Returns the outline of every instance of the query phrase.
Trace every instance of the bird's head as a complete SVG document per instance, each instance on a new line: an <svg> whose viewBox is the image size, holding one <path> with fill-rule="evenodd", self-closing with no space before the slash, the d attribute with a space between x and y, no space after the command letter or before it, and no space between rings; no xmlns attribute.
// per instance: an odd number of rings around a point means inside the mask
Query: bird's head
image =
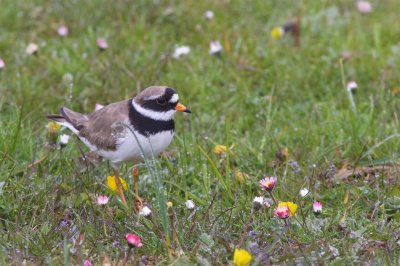
<svg viewBox="0 0 400 266"><path fill-rule="evenodd" d="M133 104L136 110L143 115L147 117L151 118L155 120L160 120L167 121L172 119L177 111L182 112L190 113L191 111L179 102L179 97L175 90L169 87L165 86L153 86L147 88L137 95L133 100Z"/></svg>

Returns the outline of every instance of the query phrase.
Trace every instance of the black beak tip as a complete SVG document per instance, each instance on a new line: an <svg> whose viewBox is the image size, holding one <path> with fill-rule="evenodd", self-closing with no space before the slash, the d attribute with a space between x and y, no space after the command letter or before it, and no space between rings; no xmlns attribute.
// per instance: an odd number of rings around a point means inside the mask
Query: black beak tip
<svg viewBox="0 0 400 266"><path fill-rule="evenodd" d="M186 113L191 113L190 109L187 108L183 111Z"/></svg>

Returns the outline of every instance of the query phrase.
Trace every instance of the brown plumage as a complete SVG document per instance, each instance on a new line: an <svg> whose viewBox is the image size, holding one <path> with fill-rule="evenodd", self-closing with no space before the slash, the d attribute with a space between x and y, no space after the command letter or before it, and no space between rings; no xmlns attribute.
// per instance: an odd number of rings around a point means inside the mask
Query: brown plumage
<svg viewBox="0 0 400 266"><path fill-rule="evenodd" d="M88 116L84 114L73 111L63 106L60 111L61 115L47 115L48 118L61 123L65 120L71 124L79 132L78 135L86 139L91 143L96 145L99 149L108 150L116 150L116 136L124 132L123 126L115 126L116 122L128 123L129 119L129 104L132 100L125 100L119 102L110 104L95 112L94 112Z"/></svg>

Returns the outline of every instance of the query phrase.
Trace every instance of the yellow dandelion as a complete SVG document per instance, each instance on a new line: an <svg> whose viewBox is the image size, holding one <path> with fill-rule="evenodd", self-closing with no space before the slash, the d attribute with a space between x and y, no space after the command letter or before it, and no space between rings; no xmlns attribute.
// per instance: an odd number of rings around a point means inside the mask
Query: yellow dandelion
<svg viewBox="0 0 400 266"><path fill-rule="evenodd" d="M251 261L252 257L246 250L242 249L235 249L234 254L233 261L234 265L239 266L245 266L249 265L250 261Z"/></svg>
<svg viewBox="0 0 400 266"><path fill-rule="evenodd" d="M168 209L173 207L173 203L170 201L167 202L167 207Z"/></svg>
<svg viewBox="0 0 400 266"><path fill-rule="evenodd" d="M214 149L213 147L213 152L217 155L221 155L227 152L228 149L227 146L223 145L215 145Z"/></svg>
<svg viewBox="0 0 400 266"><path fill-rule="evenodd" d="M118 192L118 189L115 180L114 176L107 176L107 185L110 190L116 193ZM125 180L120 177L119 178L119 179L121 183L123 190L127 190L127 184Z"/></svg>
<svg viewBox="0 0 400 266"><path fill-rule="evenodd" d="M56 133L61 127L61 125L55 122L52 121L47 124L47 128L48 132L52 134L52 133Z"/></svg>
<svg viewBox="0 0 400 266"><path fill-rule="evenodd" d="M290 201L286 202L281 202L277 205L279 206L277 207L286 206L289 208L290 212L290 217L292 217L295 213L297 209L298 205Z"/></svg>
<svg viewBox="0 0 400 266"><path fill-rule="evenodd" d="M281 27L274 27L271 32L271 38L276 39L280 39L284 34L284 29Z"/></svg>
<svg viewBox="0 0 400 266"><path fill-rule="evenodd" d="M234 176L236 181L240 183L243 183L245 180L245 176L240 170L236 169L235 171L234 169Z"/></svg>

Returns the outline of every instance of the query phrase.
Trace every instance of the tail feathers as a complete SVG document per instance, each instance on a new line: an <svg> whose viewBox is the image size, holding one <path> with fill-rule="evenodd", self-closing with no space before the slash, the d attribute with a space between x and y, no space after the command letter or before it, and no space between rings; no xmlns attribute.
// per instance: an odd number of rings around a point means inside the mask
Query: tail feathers
<svg viewBox="0 0 400 266"><path fill-rule="evenodd" d="M79 130L83 127L84 121L85 123L88 119L85 115L71 110L65 107L62 107L60 111L60 112L62 116L66 121L72 125L78 130Z"/></svg>
<svg viewBox="0 0 400 266"><path fill-rule="evenodd" d="M66 122L65 118L61 115L55 114L49 114L51 115L47 115L46 117L51 120L52 120L58 123L64 123Z"/></svg>
<svg viewBox="0 0 400 266"><path fill-rule="evenodd" d="M89 119L84 115L80 113L72 111L65 107L63 107L59 110L61 114L53 114L45 116L47 117L47 118L52 120L59 124L68 128L74 132L76 134L78 134L79 130L83 127L83 123Z"/></svg>

